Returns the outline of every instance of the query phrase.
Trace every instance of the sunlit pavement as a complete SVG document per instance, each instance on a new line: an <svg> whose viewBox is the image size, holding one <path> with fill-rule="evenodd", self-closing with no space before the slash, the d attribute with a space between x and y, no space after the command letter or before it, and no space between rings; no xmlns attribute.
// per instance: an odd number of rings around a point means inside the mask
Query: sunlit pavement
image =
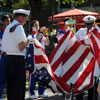
<svg viewBox="0 0 100 100"><path fill-rule="evenodd" d="M63 95L60 95L56 93L54 95L54 92L53 94L51 90L47 89L46 90L47 95L48 93L48 97L44 98L32 99L29 98L29 93L30 92L26 91L25 100L64 100L64 96L63 98ZM7 100L6 94L3 94L3 100ZM84 96L84 100L87 100L87 92ZM65 99L66 100L72 100L68 98L70 97L68 96L67 94L67 99ZM37 90L35 90L36 96L38 96ZM75 95L74 98L73 100L75 100ZM100 98L98 99L99 100L100 100Z"/></svg>
<svg viewBox="0 0 100 100"><path fill-rule="evenodd" d="M53 94L51 90L47 89L46 90L47 95L48 93L48 97L44 98L32 99L29 98L29 94L28 91L26 91L25 100L64 100L64 99L63 95L60 95L56 93L54 95L54 92ZM3 100L7 100L6 95L5 93L3 96ZM87 94L84 95L84 100L86 100L87 96ZM36 96L38 96L37 90L35 90ZM70 100L68 95L66 100ZM75 100L75 96L74 99L72 100Z"/></svg>

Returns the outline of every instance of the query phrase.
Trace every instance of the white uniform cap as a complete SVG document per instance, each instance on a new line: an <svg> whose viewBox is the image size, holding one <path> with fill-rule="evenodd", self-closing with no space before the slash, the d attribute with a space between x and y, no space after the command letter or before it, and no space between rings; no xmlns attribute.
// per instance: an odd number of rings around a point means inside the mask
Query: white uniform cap
<svg viewBox="0 0 100 100"><path fill-rule="evenodd" d="M83 19L84 22L87 23L93 23L96 19L96 17L89 15L87 17L86 15Z"/></svg>
<svg viewBox="0 0 100 100"><path fill-rule="evenodd" d="M29 16L30 12L29 10L19 9L13 11L14 14L18 13L19 14L23 14L27 16Z"/></svg>

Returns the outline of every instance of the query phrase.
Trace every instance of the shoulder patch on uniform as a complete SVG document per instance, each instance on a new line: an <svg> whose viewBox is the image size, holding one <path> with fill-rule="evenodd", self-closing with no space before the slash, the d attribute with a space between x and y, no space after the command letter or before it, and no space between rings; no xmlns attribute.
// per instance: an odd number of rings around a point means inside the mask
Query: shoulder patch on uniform
<svg viewBox="0 0 100 100"><path fill-rule="evenodd" d="M10 28L10 32L14 32L17 26L21 24L16 24Z"/></svg>

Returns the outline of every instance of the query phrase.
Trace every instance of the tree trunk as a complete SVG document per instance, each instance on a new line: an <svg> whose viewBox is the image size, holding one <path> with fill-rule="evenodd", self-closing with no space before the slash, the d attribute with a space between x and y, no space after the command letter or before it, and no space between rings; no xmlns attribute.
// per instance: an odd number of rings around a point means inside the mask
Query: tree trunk
<svg viewBox="0 0 100 100"><path fill-rule="evenodd" d="M12 1L8 0L6 2L6 6L10 9L12 9Z"/></svg>
<svg viewBox="0 0 100 100"><path fill-rule="evenodd" d="M37 20L41 19L39 18L40 14L41 4L41 0L28 0L29 3L31 8L31 20L37 19Z"/></svg>

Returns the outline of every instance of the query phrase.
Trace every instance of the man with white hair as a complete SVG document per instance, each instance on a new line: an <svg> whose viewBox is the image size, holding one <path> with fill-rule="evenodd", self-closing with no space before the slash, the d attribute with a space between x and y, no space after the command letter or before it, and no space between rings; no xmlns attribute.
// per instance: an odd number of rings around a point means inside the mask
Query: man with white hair
<svg viewBox="0 0 100 100"><path fill-rule="evenodd" d="M4 32L2 43L2 47L3 51L4 52L6 53L5 64L6 84L7 82L7 100L24 100L25 96L25 62L24 58L26 51L25 49L28 43L28 42L32 40L32 37L28 37L27 39L24 31L23 26L26 22L27 18L27 15L28 17L30 12L31 11L22 9L18 9L13 11L14 15L15 18L13 22L7 26Z"/></svg>
<svg viewBox="0 0 100 100"><path fill-rule="evenodd" d="M94 29L93 25L94 26L96 18L94 16L88 15L87 17L86 15L83 19L84 23L85 23L85 27L78 30L75 34L76 39L79 41L84 39L88 33L92 31ZM89 90L88 88L88 99L86 100L93 100L94 96L94 89L92 86ZM76 100L83 100L84 91L83 93L76 95Z"/></svg>

